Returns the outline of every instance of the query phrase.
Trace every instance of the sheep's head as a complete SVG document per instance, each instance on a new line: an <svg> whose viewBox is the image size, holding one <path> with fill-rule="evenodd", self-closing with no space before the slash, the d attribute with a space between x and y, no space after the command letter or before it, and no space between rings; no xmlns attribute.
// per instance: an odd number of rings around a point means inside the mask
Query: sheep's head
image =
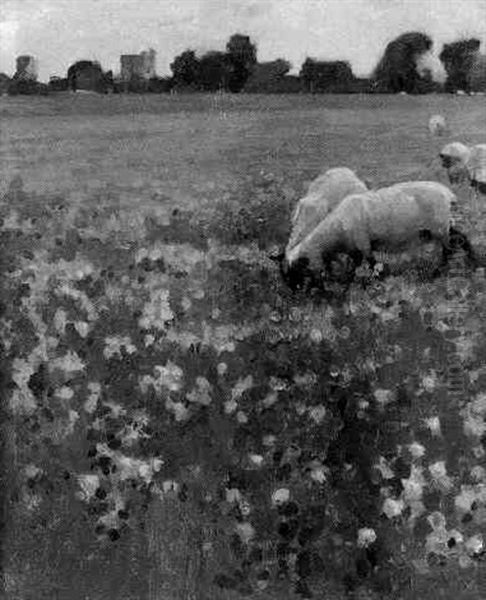
<svg viewBox="0 0 486 600"><path fill-rule="evenodd" d="M470 158L471 151L467 146L461 143L455 142L446 145L442 150L439 155L442 166L447 172L450 184L459 184L467 180L468 176L467 165Z"/></svg>
<svg viewBox="0 0 486 600"><path fill-rule="evenodd" d="M309 259L306 257L300 257L291 263L289 262L284 253L282 253L270 257L273 261L278 263L281 275L285 282L292 291L305 290L314 286L315 284L315 275L312 271L309 265Z"/></svg>

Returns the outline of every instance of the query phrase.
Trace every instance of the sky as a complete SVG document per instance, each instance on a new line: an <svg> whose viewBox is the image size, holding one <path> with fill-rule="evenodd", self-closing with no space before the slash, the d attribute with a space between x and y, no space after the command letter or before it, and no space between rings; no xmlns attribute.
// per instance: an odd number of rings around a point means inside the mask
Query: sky
<svg viewBox="0 0 486 600"><path fill-rule="evenodd" d="M467 36L479 37L482 42L482 53L486 52L486 0L0 0L0 71L12 75L15 69L15 56L22 54L32 54L38 59L40 80L47 81L50 75L64 76L70 64L79 59L99 60L103 68L119 72L119 54L137 53L149 47L157 51L156 71L160 75L169 75L171 62L176 55L189 48L201 53L210 49L223 50L230 35L237 32L247 34L257 46L259 62L283 57L293 64L293 72L297 72L306 57L349 60L356 75L365 76L369 74L382 54L386 44L398 35L407 31L424 31L432 37L436 50L440 51L443 43Z"/></svg>

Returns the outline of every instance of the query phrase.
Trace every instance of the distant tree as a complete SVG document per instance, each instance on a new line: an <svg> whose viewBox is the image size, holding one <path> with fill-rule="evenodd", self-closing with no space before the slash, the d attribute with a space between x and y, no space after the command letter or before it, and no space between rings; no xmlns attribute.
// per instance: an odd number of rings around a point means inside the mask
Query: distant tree
<svg viewBox="0 0 486 600"><path fill-rule="evenodd" d="M378 91L394 93L404 91L408 93L419 93L423 91L428 91L427 86L428 78L420 75L417 69L417 59L432 48L432 41L430 37L422 33L416 32L410 32L401 35L387 45L383 56L374 71L373 80Z"/></svg>
<svg viewBox="0 0 486 600"><path fill-rule="evenodd" d="M148 91L149 81L140 75L133 74L128 81L123 82L123 90L130 93L144 93Z"/></svg>
<svg viewBox="0 0 486 600"><path fill-rule="evenodd" d="M308 57L301 66L300 76L305 91L314 93L321 92L338 92L343 93L347 92L355 78L350 65L347 61L317 61Z"/></svg>
<svg viewBox="0 0 486 600"><path fill-rule="evenodd" d="M8 90L11 80L9 76L4 73L0 73L0 94L5 94Z"/></svg>
<svg viewBox="0 0 486 600"><path fill-rule="evenodd" d="M237 33L231 36L226 46L226 52L229 66L231 71L228 83L229 90L233 92L238 92L242 90L253 69L257 62L257 50L256 45L251 42L250 37L242 34Z"/></svg>
<svg viewBox="0 0 486 600"><path fill-rule="evenodd" d="M444 45L439 57L443 63L447 73L447 77L445 89L450 92L454 92L458 90L470 91L471 85L470 75L480 48L480 40L475 38L471 38Z"/></svg>
<svg viewBox="0 0 486 600"><path fill-rule="evenodd" d="M105 92L106 91L112 93L114 90L114 78L112 70L108 70L108 71L104 73Z"/></svg>
<svg viewBox="0 0 486 600"><path fill-rule="evenodd" d="M470 90L476 92L480 91L482 92L486 92L486 55L484 54L477 53L470 71L468 75L468 82Z"/></svg>
<svg viewBox="0 0 486 600"><path fill-rule="evenodd" d="M151 93L165 93L170 92L173 86L173 79L171 78L154 77L148 80L148 87L147 91Z"/></svg>
<svg viewBox="0 0 486 600"><path fill-rule="evenodd" d="M218 51L210 51L203 55L199 61L199 86L201 90L208 91L228 90L230 78L232 73L230 64L226 53Z"/></svg>
<svg viewBox="0 0 486 600"><path fill-rule="evenodd" d="M349 93L371 93L374 91L373 86L373 81L368 78L355 78L350 87Z"/></svg>
<svg viewBox="0 0 486 600"><path fill-rule="evenodd" d="M286 74L281 78L276 86L275 91L277 93L285 94L296 93L300 93L303 91L302 82L300 77L296 75L290 75Z"/></svg>
<svg viewBox="0 0 486 600"><path fill-rule="evenodd" d="M174 58L174 60L170 65L173 75L174 87L194 87L198 85L200 66L199 61L195 54L195 52L191 50L187 50Z"/></svg>
<svg viewBox="0 0 486 600"><path fill-rule="evenodd" d="M11 78L13 79L10 82L7 90L9 95L47 95L49 90L47 85L34 80L20 79Z"/></svg>
<svg viewBox="0 0 486 600"><path fill-rule="evenodd" d="M278 93L282 87L283 80L291 68L291 64L287 61L283 59L278 59L268 62L258 63L254 66L252 71L244 86L243 91L249 93Z"/></svg>
<svg viewBox="0 0 486 600"><path fill-rule="evenodd" d="M55 92L64 91L68 91L68 82L67 78L63 78L56 76L50 76L48 86L49 91Z"/></svg>
<svg viewBox="0 0 486 600"><path fill-rule="evenodd" d="M67 72L68 88L73 91L82 90L94 91L96 92L103 93L107 91L107 83L105 76L99 63L95 61L80 60L70 66Z"/></svg>

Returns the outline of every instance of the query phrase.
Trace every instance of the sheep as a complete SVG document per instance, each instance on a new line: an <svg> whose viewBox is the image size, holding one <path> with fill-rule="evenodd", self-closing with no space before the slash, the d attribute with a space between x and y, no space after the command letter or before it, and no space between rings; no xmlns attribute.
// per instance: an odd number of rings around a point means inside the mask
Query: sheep
<svg viewBox="0 0 486 600"><path fill-rule="evenodd" d="M428 125L429 130L432 136L443 136L447 131L447 126L445 118L439 114L435 114L430 117Z"/></svg>
<svg viewBox="0 0 486 600"><path fill-rule="evenodd" d="M306 277L320 271L337 253L345 252L358 264L365 258L374 263L373 251L380 247L392 251L415 243L423 238L439 240L443 249L443 263L448 260L453 250L462 245L470 259L474 260L473 250L467 238L454 227L450 210L456 199L455 194L447 187L437 182L425 181L411 181L376 190L349 195L297 245L287 252L282 267L282 273L291 287L300 287Z"/></svg>
<svg viewBox="0 0 486 600"><path fill-rule="evenodd" d="M350 168L338 167L328 170L313 181L309 186L306 196L299 200L291 219L292 225L292 231L287 245L286 252L290 250L306 237L321 220L328 214L349 194L367 191L367 187Z"/></svg>
<svg viewBox="0 0 486 600"><path fill-rule="evenodd" d="M453 142L445 145L440 151L439 155L442 165L446 170L450 183L461 183L467 176L466 164L468 163L471 153L471 149L467 146L459 142Z"/></svg>
<svg viewBox="0 0 486 600"><path fill-rule="evenodd" d="M465 181L469 181L472 187L477 191L485 193L486 183L486 144L479 144L469 147L459 142L453 142L443 147L439 155L443 167L446 169L450 183L461 183Z"/></svg>
<svg viewBox="0 0 486 600"><path fill-rule="evenodd" d="M467 162L467 169L471 186L478 192L486 194L486 144L479 144L472 147L470 156Z"/></svg>

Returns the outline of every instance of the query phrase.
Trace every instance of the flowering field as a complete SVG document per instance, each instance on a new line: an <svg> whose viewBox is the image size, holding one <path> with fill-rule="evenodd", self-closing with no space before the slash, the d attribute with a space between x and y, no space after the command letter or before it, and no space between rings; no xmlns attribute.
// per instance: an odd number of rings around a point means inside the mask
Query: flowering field
<svg viewBox="0 0 486 600"><path fill-rule="evenodd" d="M460 253L442 275L432 280L422 259L381 280L362 269L349 289L325 297L291 294L268 255L286 242L290 212L309 181L325 168L347 165L375 186L413 178L439 177L431 161L446 139L430 140L426 126L429 115L440 111L451 122L453 140L484 142L486 121L482 98L424 97L180 97L60 97L0 100L2 123L0 222L3 499L2 566L8 599L150 600L325 597L330 598L483 598L486 581L486 278L481 267L471 272ZM482 200L459 188L458 218L479 251L485 246Z"/></svg>

